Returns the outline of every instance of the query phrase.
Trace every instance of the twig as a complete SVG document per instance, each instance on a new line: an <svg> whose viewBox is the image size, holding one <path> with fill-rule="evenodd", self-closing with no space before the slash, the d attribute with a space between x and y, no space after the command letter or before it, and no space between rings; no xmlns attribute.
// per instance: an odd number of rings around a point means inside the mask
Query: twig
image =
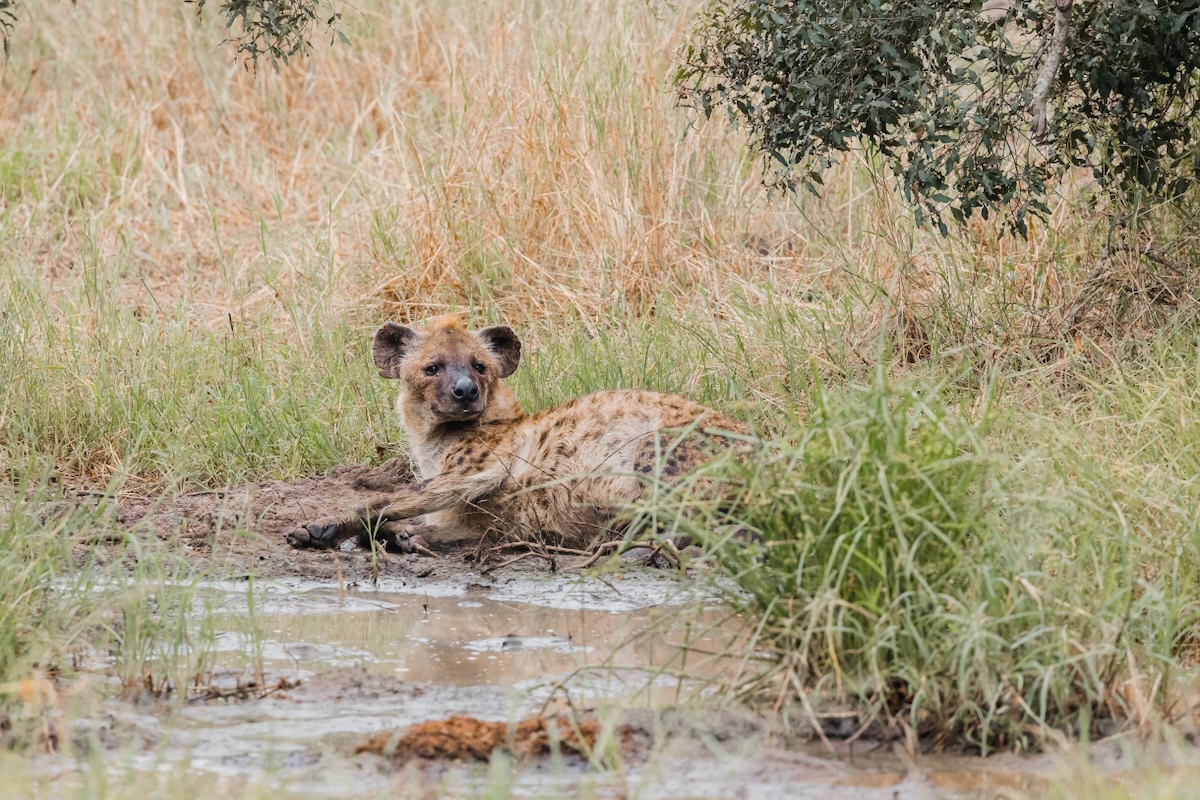
<svg viewBox="0 0 1200 800"><path fill-rule="evenodd" d="M672 539L666 537L661 544L661 553L672 565L677 570L682 570L683 559L679 550Z"/></svg>
<svg viewBox="0 0 1200 800"><path fill-rule="evenodd" d="M581 570L589 567L601 560L604 556L621 547L625 542L620 540L601 543L587 560L581 564L577 565L571 568Z"/></svg>
<svg viewBox="0 0 1200 800"><path fill-rule="evenodd" d="M556 569L553 553L561 549L556 546L545 544L537 541L517 540L517 541L501 543L489 549L490 553L517 548L522 548L526 551L518 556L493 567L486 567L482 571L486 574L514 563L529 555L536 556L545 560L550 564L551 572Z"/></svg>
<svg viewBox="0 0 1200 800"><path fill-rule="evenodd" d="M537 550L543 550L548 553L553 553L565 555L587 556L593 554L589 551L555 545L541 544L537 544L524 540L519 540L498 545L492 549L498 551L524 549Z"/></svg>
<svg viewBox="0 0 1200 800"><path fill-rule="evenodd" d="M406 546L411 548L413 552L426 557L433 558L440 558L439 555L420 543L414 542L411 539L406 541Z"/></svg>
<svg viewBox="0 0 1200 800"><path fill-rule="evenodd" d="M285 677L271 684L264 686L244 685L240 684L234 687L224 688L211 685L197 688L194 694L187 698L188 703L204 702L219 699L226 700L231 698L242 700L251 698L262 699L276 692L295 688L301 684L299 680L291 680Z"/></svg>

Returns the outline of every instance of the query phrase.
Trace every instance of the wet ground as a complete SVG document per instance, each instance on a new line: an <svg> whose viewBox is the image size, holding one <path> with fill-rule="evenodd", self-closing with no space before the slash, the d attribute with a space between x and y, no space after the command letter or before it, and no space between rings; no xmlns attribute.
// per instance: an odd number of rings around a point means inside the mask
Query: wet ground
<svg viewBox="0 0 1200 800"><path fill-rule="evenodd" d="M1062 770L1063 759L1053 756L907 755L898 742L784 736L768 715L715 705L709 696L714 679L737 667L727 658L706 657L736 641L743 628L718 601L707 576L687 580L639 566L599 578L520 566L487 575L460 564L464 581L384 579L376 586L350 586L307 579L272 579L248 593L245 581L209 583L201 588L215 610L214 647L225 667L205 677L211 687L230 689L256 679L258 688L229 699L207 698L193 686L190 702L154 702L110 693L101 710L74 732L107 744L113 775L173 769L221 780L224 787L263 786L271 794L312 797L472 797L494 790L495 777L484 764L392 758L354 750L374 735L456 715L505 722L551 713L595 721L611 730L618 752L599 766L574 756L533 758L516 767L503 784L516 797L685 798L843 798L850 800L1043 797ZM1094 749L1097 769L1122 769L1120 742ZM46 796L73 785L71 772L49 768Z"/></svg>
<svg viewBox="0 0 1200 800"><path fill-rule="evenodd" d="M579 758L535 759L508 779L515 796L573 796L671 798L899 798L1039 796L1055 769L1050 758L927 756L911 762L900 748L878 742L836 743L832 752L816 739L781 737L766 716L705 704L704 697L730 663L702 655L723 650L742 629L706 588L705 578L682 584L675 576L640 567L600 579L519 568L486 577L463 566L471 582L382 580L377 587L349 587L304 579L269 580L250 595L244 582L208 583L202 589L216 609L215 648L227 668L205 676L212 688L243 686L261 669L260 686L283 688L226 699L207 699L195 690L189 703L134 701L113 692L94 721L75 731L113 744L113 771L163 769L165 765L292 794L315 797L414 796L472 796L488 786L487 766L423 761L400 763L377 754L355 754L355 747L379 732L458 714L499 722L568 711L623 731L618 763L596 768ZM245 624L251 597L255 606L253 626Z"/></svg>
<svg viewBox="0 0 1200 800"><path fill-rule="evenodd" d="M438 558L346 551L293 551L282 542L284 529L332 510L351 508L409 476L401 461L370 468L348 467L294 483L266 482L223 491L187 493L168 502L130 496L119 498L110 514L123 528L169 541L225 580L204 582L198 590L208 610L207 671L169 699L121 691L115 680L97 685L89 712L71 731L72 738L105 753L105 769L115 775L169 770L216 779L225 789L264 785L269 793L319 797L408 796L473 796L496 789L496 765L407 760L354 750L379 733L456 715L509 723L541 714L593 721L610 736L612 747L591 763L577 756L534 757L501 776L506 792L527 797L764 798L859 798L1042 797L1062 764L1055 756L908 755L898 741L825 738L795 721L785 734L774 715L718 706L720 684L748 667L744 625L724 604L717 574L696 568L686 573L609 562L600 571L572 569L583 559L526 560L502 568L466 552ZM66 761L50 757L36 767L45 797L76 790L79 778ZM1093 749L1102 769L1119 770L1120 743ZM80 551L107 553L104 539L85 529L78 533ZM1178 768L1187 768L1190 756L1172 758Z"/></svg>
<svg viewBox="0 0 1200 800"><path fill-rule="evenodd" d="M396 767L379 757L353 755L354 746L378 732L457 714L504 722L564 707L590 709L614 703L657 707L698 695L715 672L710 659L694 654L691 665L681 657L683 644L714 651L738 631L728 612L676 578L651 571L597 579L548 575L545 570L511 569L496 577L464 569L473 579L466 582L385 580L367 589L299 579L271 581L256 588L254 630L247 631L248 587L237 582L206 585L205 591L223 613L217 617L216 648L226 665L244 661L244 668L216 672L204 682L230 689L261 668L268 687L282 679L296 686L249 700L197 700L176 708L111 699L104 714L115 740L151 742L147 752L128 761L135 768L170 762L324 796L358 796L384 790L395 779ZM537 771L536 782L570 787L591 777L580 763L553 779ZM446 769L434 767L421 773L433 783L441 782ZM642 636L659 626L662 635Z"/></svg>

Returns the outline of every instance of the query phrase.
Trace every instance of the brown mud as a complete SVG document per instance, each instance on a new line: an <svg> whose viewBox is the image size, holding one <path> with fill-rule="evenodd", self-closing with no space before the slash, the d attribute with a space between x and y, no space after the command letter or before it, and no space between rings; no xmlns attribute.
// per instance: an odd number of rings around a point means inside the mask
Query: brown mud
<svg viewBox="0 0 1200 800"><path fill-rule="evenodd" d="M290 528L319 517L349 511L412 480L413 474L406 458L396 458L374 466L338 466L326 473L289 482L272 480L244 484L224 489L189 492L163 497L123 495L116 499L116 520L119 527L151 533L163 539L175 539L194 558L203 560L218 573L251 574L266 578L289 576L317 579L332 579L360 571L363 559L335 552L296 550L285 544L283 533ZM414 571L409 561L383 556L370 567L385 574L408 575Z"/></svg>
<svg viewBox="0 0 1200 800"><path fill-rule="evenodd" d="M287 545L283 534L292 528L321 517L348 512L392 492L414 479L408 459L401 457L373 466L341 465L322 475L314 475L290 482L275 480L247 483L223 489L192 491L154 497L124 492L113 501L105 500L105 529L80 533L76 550L81 560L85 555L105 557L104 546L118 543L124 534L151 535L182 548L186 557L206 566L210 574L236 576L252 575L266 579L289 577L357 582L385 577L405 578L453 577L483 556L490 569L522 553L510 551L498 555L467 546L438 553L443 558L387 553L381 545L372 551L347 541L337 550L297 550ZM550 571L587 565L587 557L547 553L531 559ZM647 548L636 548L621 557L628 563L652 563L658 566L671 566L666 558ZM66 497L60 505L68 508L74 503L96 503L95 495L85 492Z"/></svg>

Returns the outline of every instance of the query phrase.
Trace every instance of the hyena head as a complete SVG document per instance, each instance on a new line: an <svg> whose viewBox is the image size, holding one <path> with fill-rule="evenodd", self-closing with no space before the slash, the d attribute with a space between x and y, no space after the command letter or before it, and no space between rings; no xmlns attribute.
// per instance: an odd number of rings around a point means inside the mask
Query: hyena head
<svg viewBox="0 0 1200 800"><path fill-rule="evenodd" d="M461 317L453 315L434 319L423 333L392 322L385 323L374 335L372 350L374 361L382 377L401 380L403 385L400 401L402 410L435 425L478 420L504 385L500 381L514 372L520 360L521 342L509 326L499 325L473 332L466 329Z"/></svg>

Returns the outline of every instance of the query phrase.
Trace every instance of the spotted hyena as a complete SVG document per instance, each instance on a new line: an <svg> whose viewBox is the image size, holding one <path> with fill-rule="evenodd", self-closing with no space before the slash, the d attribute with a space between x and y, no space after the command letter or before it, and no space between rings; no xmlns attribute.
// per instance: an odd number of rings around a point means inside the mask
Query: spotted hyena
<svg viewBox="0 0 1200 800"><path fill-rule="evenodd" d="M431 548L505 540L549 543L576 548L589 546L612 532L614 518L641 497L650 480L675 478L748 432L742 424L681 396L640 390L601 391L533 415L526 414L504 380L518 368L522 345L511 327L500 325L470 332L457 315L435 319L423 333L389 321L374 334L373 357L382 377L402 382L397 407L405 427L420 480L353 512L314 521L287 532L287 542L298 548L332 548L348 538L376 535L403 549L419 535Z"/></svg>

